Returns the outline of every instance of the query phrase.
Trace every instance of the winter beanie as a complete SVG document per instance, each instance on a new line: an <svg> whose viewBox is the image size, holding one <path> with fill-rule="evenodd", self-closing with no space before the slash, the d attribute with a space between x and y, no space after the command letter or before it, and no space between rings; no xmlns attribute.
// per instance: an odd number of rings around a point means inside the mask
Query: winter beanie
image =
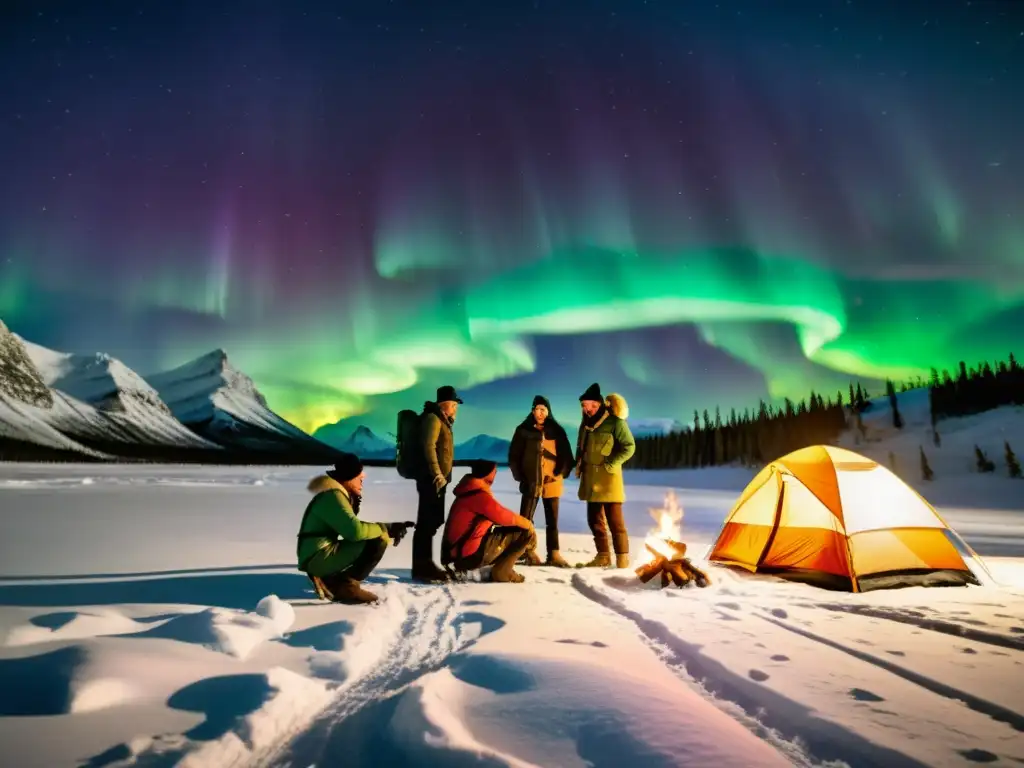
<svg viewBox="0 0 1024 768"><path fill-rule="evenodd" d="M580 402L587 401L593 401L603 403L604 399L603 395L601 394L600 385L595 382L589 386L585 392L579 397Z"/></svg>
<svg viewBox="0 0 1024 768"><path fill-rule="evenodd" d="M472 476L479 479L483 479L490 475L497 467L496 462L482 459L478 459L470 462L470 471Z"/></svg>
<svg viewBox="0 0 1024 768"><path fill-rule="evenodd" d="M327 476L340 483L343 483L351 480L359 476L363 471L363 465L359 457L351 453L342 452L334 467L326 472Z"/></svg>
<svg viewBox="0 0 1024 768"><path fill-rule="evenodd" d="M533 398L532 407L533 408L540 405L546 407L550 414L551 410L551 406L549 400L545 397L541 395L537 395Z"/></svg>

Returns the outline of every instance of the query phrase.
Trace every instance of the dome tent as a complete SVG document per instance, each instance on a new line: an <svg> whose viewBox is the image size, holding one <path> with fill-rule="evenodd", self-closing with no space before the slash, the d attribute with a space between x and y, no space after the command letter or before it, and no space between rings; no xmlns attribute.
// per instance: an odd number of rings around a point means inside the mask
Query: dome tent
<svg viewBox="0 0 1024 768"><path fill-rule="evenodd" d="M978 557L943 521L933 507L887 468L852 451L830 446L814 446L795 451L770 463L755 476L732 509L708 557L708 561L812 583L818 586L857 592L904 586L959 586L980 583L954 543L954 539L973 559Z"/></svg>

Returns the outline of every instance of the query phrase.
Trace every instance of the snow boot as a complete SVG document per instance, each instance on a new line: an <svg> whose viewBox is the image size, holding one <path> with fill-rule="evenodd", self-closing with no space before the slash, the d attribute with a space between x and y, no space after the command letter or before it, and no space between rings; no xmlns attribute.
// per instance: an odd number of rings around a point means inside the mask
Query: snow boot
<svg viewBox="0 0 1024 768"><path fill-rule="evenodd" d="M307 574L307 575L313 586L318 599L326 601L330 601L333 596L320 577L314 576Z"/></svg>
<svg viewBox="0 0 1024 768"><path fill-rule="evenodd" d="M568 568L572 566L563 558L558 550L553 550L548 552L547 560L544 565L548 566L562 568Z"/></svg>
<svg viewBox="0 0 1024 768"><path fill-rule="evenodd" d="M578 563L575 568L608 568L611 564L611 560L610 553L606 552L599 552L592 560L585 563Z"/></svg>
<svg viewBox="0 0 1024 768"><path fill-rule="evenodd" d="M510 559L500 558L492 567L490 575L490 581L497 583L521 583L525 581L525 577L514 570L514 562Z"/></svg>
<svg viewBox="0 0 1024 768"><path fill-rule="evenodd" d="M543 564L541 557L537 554L536 549L528 549L518 562L528 566L539 566Z"/></svg>
<svg viewBox="0 0 1024 768"><path fill-rule="evenodd" d="M412 580L418 582L428 584L440 584L450 581L450 577L449 573L435 564L431 559L427 561L422 561L414 562L412 568Z"/></svg>
<svg viewBox="0 0 1024 768"><path fill-rule="evenodd" d="M377 603L379 598L373 593L362 588L360 582L350 577L340 575L329 578L325 583L332 594L332 602L354 605Z"/></svg>
<svg viewBox="0 0 1024 768"><path fill-rule="evenodd" d="M616 563L615 567L618 569L625 569L629 567L630 563L630 559L628 554L616 554Z"/></svg>

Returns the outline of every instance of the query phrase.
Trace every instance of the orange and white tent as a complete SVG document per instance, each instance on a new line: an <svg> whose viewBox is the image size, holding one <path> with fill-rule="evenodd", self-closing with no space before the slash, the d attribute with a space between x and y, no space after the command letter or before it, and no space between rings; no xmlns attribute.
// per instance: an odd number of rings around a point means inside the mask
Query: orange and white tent
<svg viewBox="0 0 1024 768"><path fill-rule="evenodd" d="M883 465L851 451L829 446L814 446L792 452L766 466L746 488L729 515L708 559L713 562L805 581L822 586L857 591L909 585L962 585L980 584L953 542L953 536L970 557L978 558L946 524L931 505Z"/></svg>

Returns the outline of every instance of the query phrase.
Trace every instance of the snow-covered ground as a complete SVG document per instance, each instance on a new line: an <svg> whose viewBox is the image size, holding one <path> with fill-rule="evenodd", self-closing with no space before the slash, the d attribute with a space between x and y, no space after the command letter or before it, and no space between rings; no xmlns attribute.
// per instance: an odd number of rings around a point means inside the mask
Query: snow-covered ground
<svg viewBox="0 0 1024 768"><path fill-rule="evenodd" d="M422 586L408 582L409 542L389 551L371 584L383 601L371 608L319 604L293 564L294 536L313 468L242 468L0 464L0 742L5 766L285 766L380 765L593 766L774 765L937 766L1024 762L1024 687L1010 681L1024 679L1024 559L985 558L998 583L966 589L910 589L852 595L711 568L712 587L664 591L637 583L631 572L525 569L527 584ZM726 468L706 471L630 472L627 514L636 553L671 488L686 510L682 528L694 554L703 553L751 472ZM978 497L976 509L942 507L943 514L982 553L1024 556L1024 526L1005 496L1024 484L988 476L989 497ZM363 514L366 519L412 519L415 489L389 468L370 468ZM562 504L563 549L572 561L592 554L582 507L570 482ZM507 506L517 504L515 485L503 471L495 490Z"/></svg>

